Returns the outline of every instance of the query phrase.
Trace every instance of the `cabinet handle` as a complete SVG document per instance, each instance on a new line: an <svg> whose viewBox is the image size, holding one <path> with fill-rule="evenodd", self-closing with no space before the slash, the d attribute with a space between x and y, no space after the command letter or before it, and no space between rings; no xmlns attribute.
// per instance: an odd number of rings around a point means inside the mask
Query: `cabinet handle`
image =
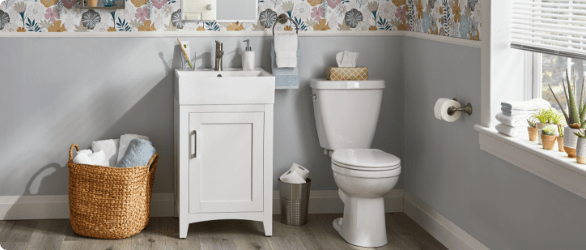
<svg viewBox="0 0 586 250"><path fill-rule="evenodd" d="M194 146L194 158L197 158L197 130L194 130L194 141L193 146L194 144L193 148Z"/></svg>

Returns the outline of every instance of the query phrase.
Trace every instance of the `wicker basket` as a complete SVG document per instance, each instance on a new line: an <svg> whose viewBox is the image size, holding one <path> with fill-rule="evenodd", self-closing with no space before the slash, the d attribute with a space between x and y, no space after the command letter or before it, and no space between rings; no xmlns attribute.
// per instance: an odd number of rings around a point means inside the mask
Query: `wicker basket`
<svg viewBox="0 0 586 250"><path fill-rule="evenodd" d="M147 226L150 216L150 203L155 171L159 155L153 155L147 166L139 166L131 168L118 168L78 164L73 163L72 153L74 148L79 151L79 147L74 143L70 148L68 165L69 171L69 190L70 222L73 229L77 234L94 238L115 239L128 238L140 232Z"/></svg>

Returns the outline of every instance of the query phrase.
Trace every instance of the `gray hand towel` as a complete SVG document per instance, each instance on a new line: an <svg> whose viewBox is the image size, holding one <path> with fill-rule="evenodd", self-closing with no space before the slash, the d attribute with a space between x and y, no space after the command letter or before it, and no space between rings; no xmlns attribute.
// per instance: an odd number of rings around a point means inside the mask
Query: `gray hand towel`
<svg viewBox="0 0 586 250"><path fill-rule="evenodd" d="M146 166L151 158L156 152L155 148L152 146L151 142L146 140L140 139L133 139L130 143L123 157L116 165L117 168L130 168L138 166Z"/></svg>

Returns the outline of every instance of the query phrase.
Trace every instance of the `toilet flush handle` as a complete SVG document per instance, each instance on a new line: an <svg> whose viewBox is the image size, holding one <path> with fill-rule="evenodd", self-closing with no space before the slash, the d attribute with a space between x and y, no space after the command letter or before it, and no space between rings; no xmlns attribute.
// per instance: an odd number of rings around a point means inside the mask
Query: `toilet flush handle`
<svg viewBox="0 0 586 250"><path fill-rule="evenodd" d="M317 96L318 95L314 94L309 95L312 97L314 101L317 101Z"/></svg>

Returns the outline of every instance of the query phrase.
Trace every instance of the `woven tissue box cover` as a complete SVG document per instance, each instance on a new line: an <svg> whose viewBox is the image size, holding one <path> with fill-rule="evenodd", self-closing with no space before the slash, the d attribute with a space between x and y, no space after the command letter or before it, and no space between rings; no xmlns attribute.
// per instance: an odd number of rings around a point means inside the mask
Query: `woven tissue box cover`
<svg viewBox="0 0 586 250"><path fill-rule="evenodd" d="M368 68L364 67L328 67L326 72L326 76L327 80L368 80Z"/></svg>

